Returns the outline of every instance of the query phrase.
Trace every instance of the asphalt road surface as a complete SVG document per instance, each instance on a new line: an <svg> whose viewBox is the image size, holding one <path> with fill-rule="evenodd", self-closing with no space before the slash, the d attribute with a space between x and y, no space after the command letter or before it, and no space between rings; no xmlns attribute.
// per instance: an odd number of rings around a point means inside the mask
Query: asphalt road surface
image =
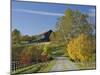
<svg viewBox="0 0 100 75"><path fill-rule="evenodd" d="M56 57L55 60L56 58L56 63L53 67L50 72L63 71L74 70L78 70L78 67L71 61L67 58L65 57Z"/></svg>

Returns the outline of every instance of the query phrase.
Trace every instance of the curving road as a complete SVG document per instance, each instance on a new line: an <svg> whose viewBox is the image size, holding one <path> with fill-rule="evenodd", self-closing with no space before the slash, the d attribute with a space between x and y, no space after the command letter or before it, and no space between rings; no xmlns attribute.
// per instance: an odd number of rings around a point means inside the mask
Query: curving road
<svg viewBox="0 0 100 75"><path fill-rule="evenodd" d="M56 63L53 67L50 72L57 71L61 71L74 70L78 70L78 67L72 62L67 58L65 57L56 57L55 60L56 58Z"/></svg>

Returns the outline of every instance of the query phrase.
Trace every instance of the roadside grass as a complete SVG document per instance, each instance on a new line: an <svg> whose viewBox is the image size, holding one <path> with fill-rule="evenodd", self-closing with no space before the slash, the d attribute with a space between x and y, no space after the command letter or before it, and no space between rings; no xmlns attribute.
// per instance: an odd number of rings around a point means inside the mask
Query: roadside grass
<svg viewBox="0 0 100 75"><path fill-rule="evenodd" d="M83 62L85 63L80 62L76 62L72 60L68 59L75 64L78 68L79 70L83 70L87 69L85 70L91 69L95 69L96 67L96 62L95 61L93 62Z"/></svg>
<svg viewBox="0 0 100 75"><path fill-rule="evenodd" d="M28 73L32 74L30 73L36 73L39 69L40 71L41 65L42 64L40 64L36 66L31 68L32 69L29 69L25 71L21 72L21 74L30 74Z"/></svg>
<svg viewBox="0 0 100 75"><path fill-rule="evenodd" d="M54 60L50 61L45 64L44 65L38 72L49 72L56 62L57 61Z"/></svg>
<svg viewBox="0 0 100 75"><path fill-rule="evenodd" d="M23 68L21 68L11 72L11 75L21 74L20 73L22 74L25 73L36 72L41 66L41 64L36 64Z"/></svg>
<svg viewBox="0 0 100 75"><path fill-rule="evenodd" d="M53 57L54 56L57 57L55 56L60 56L64 55L64 52L60 50L58 51L56 51L53 53Z"/></svg>
<svg viewBox="0 0 100 75"><path fill-rule="evenodd" d="M83 69L96 69L96 63L94 62L90 62L86 63L76 63L78 68L81 70L81 69L85 70Z"/></svg>
<svg viewBox="0 0 100 75"><path fill-rule="evenodd" d="M71 61L69 62L72 62L77 66L78 70L87 70L92 69L96 69L96 61L94 60L91 62L82 62L84 63L81 62L72 60L70 57L66 57Z"/></svg>
<svg viewBox="0 0 100 75"><path fill-rule="evenodd" d="M96 69L96 60L95 56L96 57L94 52L94 55L92 55L91 61L80 63L78 63L78 67L81 69Z"/></svg>
<svg viewBox="0 0 100 75"><path fill-rule="evenodd" d="M24 71L29 69L33 67L35 67L35 65L33 65L23 68L18 69L11 72L12 75L14 75Z"/></svg>
<svg viewBox="0 0 100 75"><path fill-rule="evenodd" d="M19 69L15 71L11 72L11 75L22 74L34 73L41 72L47 72L52 68L55 63L55 60L53 60L48 62L42 63L41 63L33 65L23 68Z"/></svg>

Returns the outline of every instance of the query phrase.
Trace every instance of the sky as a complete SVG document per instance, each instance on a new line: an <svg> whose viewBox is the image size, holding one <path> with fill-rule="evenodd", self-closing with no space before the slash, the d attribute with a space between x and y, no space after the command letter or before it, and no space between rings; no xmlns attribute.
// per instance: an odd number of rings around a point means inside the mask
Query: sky
<svg viewBox="0 0 100 75"><path fill-rule="evenodd" d="M15 29L21 30L20 31L22 35L37 35L47 31L51 29L54 30L55 28L55 26L58 20L58 18L64 15L65 10L69 9L69 8L73 10L78 10L83 13L88 13L91 18L90 17L90 22L95 24L95 6L78 5L66 4L59 4L51 3L53 4L49 3L45 3L31 2L26 2L22 1L24 2L13 0L12 1L12 30Z"/></svg>

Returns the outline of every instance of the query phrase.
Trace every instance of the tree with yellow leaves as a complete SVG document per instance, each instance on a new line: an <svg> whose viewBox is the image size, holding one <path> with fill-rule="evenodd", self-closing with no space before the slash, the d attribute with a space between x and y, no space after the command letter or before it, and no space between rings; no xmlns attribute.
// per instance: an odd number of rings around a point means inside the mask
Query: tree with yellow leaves
<svg viewBox="0 0 100 75"><path fill-rule="evenodd" d="M76 61L86 62L92 59L92 55L94 54L95 50L95 42L92 37L86 34L80 34L79 36L70 40L67 48L68 53L71 58L72 59Z"/></svg>

